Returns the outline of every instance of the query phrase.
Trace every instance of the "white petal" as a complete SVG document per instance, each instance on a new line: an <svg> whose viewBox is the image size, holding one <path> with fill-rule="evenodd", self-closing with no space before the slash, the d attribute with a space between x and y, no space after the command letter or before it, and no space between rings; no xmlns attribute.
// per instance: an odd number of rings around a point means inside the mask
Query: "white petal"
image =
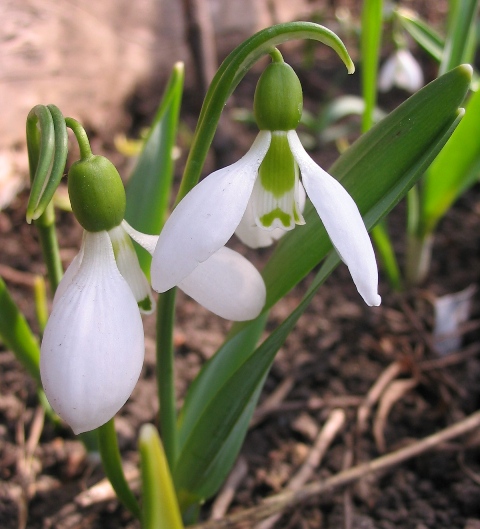
<svg viewBox="0 0 480 529"><path fill-rule="evenodd" d="M208 259L196 267L193 272L178 285L183 291L209 310L226 319L237 321L245 321L253 319L259 315L265 303L266 295L265 285L260 274L250 262L238 253L223 246Z"/></svg>
<svg viewBox="0 0 480 529"><path fill-rule="evenodd" d="M257 176L259 167L269 147L271 135L269 131L261 131L247 154L236 163L213 173L198 184L180 203L175 209L162 230L153 257L151 273L152 285L155 290L163 292L178 284L194 270L199 264L207 259L230 239L243 216Z"/></svg>
<svg viewBox="0 0 480 529"><path fill-rule="evenodd" d="M155 309L155 303L150 286L139 264L138 258L129 235L122 226L117 226L108 232L111 240L114 251L117 266L120 272L129 285L133 293L141 312L148 314L152 313Z"/></svg>
<svg viewBox="0 0 480 529"><path fill-rule="evenodd" d="M379 91L386 92L392 88L395 82L395 74L397 66L397 60L395 55L391 55L385 62L381 68L379 73L378 82Z"/></svg>
<svg viewBox="0 0 480 529"><path fill-rule="evenodd" d="M58 301L62 296L68 288L79 269L82 261L84 252L85 231L82 238L82 243L79 252L72 261L68 267L59 284L55 293L52 305L54 308Z"/></svg>
<svg viewBox="0 0 480 529"><path fill-rule="evenodd" d="M86 232L84 256L78 271L63 294L58 300L48 321L42 342L40 366L42 381L48 400L54 409L72 428L76 434L96 428L108 421L123 405L131 393L138 379L142 367L144 354L144 338L142 322L135 299L128 285L117 269L109 237L106 232L90 233Z"/></svg>
<svg viewBox="0 0 480 529"><path fill-rule="evenodd" d="M424 83L423 73L419 64L410 52L404 48L397 51L397 59L398 63L395 82L396 81L397 86L413 93L420 89Z"/></svg>
<svg viewBox="0 0 480 529"><path fill-rule="evenodd" d="M252 200L250 200L244 215L240 223L235 232L236 236L245 244L251 248L255 249L269 246L274 242L282 237L286 232L284 229L276 228L272 230L267 230L260 227L256 224ZM306 195L303 186L299 182L298 189L298 197L295 197L299 213L303 213L305 205Z"/></svg>
<svg viewBox="0 0 480 529"><path fill-rule="evenodd" d="M306 192L318 213L335 248L343 261L347 264L353 280L360 294L369 306L378 306L381 301L378 291L378 271L373 247L359 211L354 201L340 183L317 165L305 151L295 131L289 131L288 136L292 152L300 168L303 183Z"/></svg>
<svg viewBox="0 0 480 529"><path fill-rule="evenodd" d="M153 235L145 234L136 230L131 226L129 225L127 221L123 220L121 225L131 238L146 250L151 255L153 255L158 239L158 235Z"/></svg>
<svg viewBox="0 0 480 529"><path fill-rule="evenodd" d="M380 70L378 85L380 91L387 91L395 85L403 89L413 93L420 89L424 83L424 77L420 66L408 49L399 49L389 57Z"/></svg>

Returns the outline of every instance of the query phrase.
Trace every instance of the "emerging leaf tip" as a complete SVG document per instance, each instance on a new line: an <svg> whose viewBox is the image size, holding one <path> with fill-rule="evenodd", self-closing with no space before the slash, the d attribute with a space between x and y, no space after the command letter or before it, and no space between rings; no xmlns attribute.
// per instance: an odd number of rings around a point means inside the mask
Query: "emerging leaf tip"
<svg viewBox="0 0 480 529"><path fill-rule="evenodd" d="M473 75L473 67L469 64L463 64L458 66L458 69L463 72L470 81Z"/></svg>
<svg viewBox="0 0 480 529"><path fill-rule="evenodd" d="M139 439L141 443L149 444L155 440L156 436L156 430L155 428L152 424L148 423L143 425L142 426L140 430Z"/></svg>

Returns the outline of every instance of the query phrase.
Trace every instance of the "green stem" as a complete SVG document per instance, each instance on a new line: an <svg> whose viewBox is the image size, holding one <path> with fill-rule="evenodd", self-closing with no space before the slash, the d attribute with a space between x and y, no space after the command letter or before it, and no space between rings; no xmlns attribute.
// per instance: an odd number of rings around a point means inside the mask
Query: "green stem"
<svg viewBox="0 0 480 529"><path fill-rule="evenodd" d="M393 247L386 227L384 222L382 221L371 230L371 235L373 240L385 273L392 288L397 291L402 291L402 281L400 271Z"/></svg>
<svg viewBox="0 0 480 529"><path fill-rule="evenodd" d="M166 455L170 468L174 468L177 447L176 424L177 415L176 408L173 336L176 289L174 288L164 293L159 295L157 310L157 374L158 393L160 405L160 427Z"/></svg>
<svg viewBox="0 0 480 529"><path fill-rule="evenodd" d="M76 120L72 118L68 117L65 120L66 125L73 131L79 146L81 158L84 159L91 157L92 153L90 143L87 135L82 125Z"/></svg>
<svg viewBox="0 0 480 529"><path fill-rule="evenodd" d="M420 194L417 186L413 186L407 194L407 230L406 253L405 276L407 285L414 286L422 282L426 276L430 267L433 238L430 233L425 235L421 233L420 222Z"/></svg>
<svg viewBox="0 0 480 529"><path fill-rule="evenodd" d="M283 57L281 53L277 48L273 48L269 53L270 56L273 62L279 63L283 63L284 61Z"/></svg>
<svg viewBox="0 0 480 529"><path fill-rule="evenodd" d="M123 470L114 424L114 419L112 419L97 429L99 446L100 453L104 470L106 475L110 481L117 496L124 505L139 519L141 515L140 507L126 480Z"/></svg>
<svg viewBox="0 0 480 529"><path fill-rule="evenodd" d="M377 79L378 65L382 32L382 24L383 0L365 0L362 11L361 53L362 59L362 90L365 106L362 118L362 132L368 131L373 124L373 117L377 96Z"/></svg>
<svg viewBox="0 0 480 529"><path fill-rule="evenodd" d="M47 273L52 293L54 295L63 275L63 268L61 260L55 226L55 215L53 205L51 202L47 207L42 215L34 222L38 230L43 257L47 268Z"/></svg>
<svg viewBox="0 0 480 529"><path fill-rule="evenodd" d="M27 221L30 222L34 219L39 232L39 237L43 255L46 265L52 293L55 293L63 273L55 227L55 215L51 199L63 174L67 153L67 142L66 129L62 114L57 107L51 105L47 107L39 105L31 110L27 118L26 130L30 177L32 185L31 193L27 207Z"/></svg>
<svg viewBox="0 0 480 529"><path fill-rule="evenodd" d="M259 32L248 39L234 50L223 62L213 79L205 98L186 165L176 203L180 201L197 183L217 126L222 111L228 98L246 73L256 61L266 54L270 54L275 46L294 39L311 39L319 41L331 47L335 50L347 67L349 73L353 73L355 69L350 57L343 43L334 33L320 25L309 22L291 22L270 27Z"/></svg>

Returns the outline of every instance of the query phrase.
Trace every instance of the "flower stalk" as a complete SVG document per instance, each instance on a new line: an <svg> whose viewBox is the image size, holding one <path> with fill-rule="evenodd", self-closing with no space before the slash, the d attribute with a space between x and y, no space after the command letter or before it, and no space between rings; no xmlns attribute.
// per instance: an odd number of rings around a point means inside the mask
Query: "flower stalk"
<svg viewBox="0 0 480 529"><path fill-rule="evenodd" d="M156 351L157 357L156 368L157 388L159 400L159 421L165 453L170 469L173 469L176 457L177 433L176 419L177 420L175 385L174 352L174 325L176 288L159 295L157 307L157 342Z"/></svg>

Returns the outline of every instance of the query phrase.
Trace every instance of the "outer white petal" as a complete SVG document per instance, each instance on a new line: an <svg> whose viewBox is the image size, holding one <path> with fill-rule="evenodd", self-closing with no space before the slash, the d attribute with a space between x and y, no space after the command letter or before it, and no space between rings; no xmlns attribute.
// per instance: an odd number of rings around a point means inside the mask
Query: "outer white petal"
<svg viewBox="0 0 480 529"><path fill-rule="evenodd" d="M180 203L175 209L162 230L153 257L151 272L152 287L162 293L178 284L203 262L226 243L233 234L245 211L258 173L258 169L269 147L271 136L269 131L261 131L247 154L236 163L213 173L198 184Z"/></svg>
<svg viewBox="0 0 480 529"><path fill-rule="evenodd" d="M419 64L408 49L401 49L397 51L397 70L395 80L397 86L413 93L420 89L424 83L424 78L423 73Z"/></svg>
<svg viewBox="0 0 480 529"><path fill-rule="evenodd" d="M392 88L395 82L395 78L397 66L397 59L394 53L387 59L381 68L379 73L378 82L378 87L381 92L386 92Z"/></svg>
<svg viewBox="0 0 480 529"><path fill-rule="evenodd" d="M57 301L46 327L42 343L40 365L42 381L48 400L54 409L72 428L76 434L96 428L108 421L123 405L131 393L138 379L142 367L144 354L144 338L142 322L135 299L128 285L117 269L109 237L106 232L90 233L86 232L84 256L78 271L61 297Z"/></svg>
<svg viewBox="0 0 480 529"><path fill-rule="evenodd" d="M259 315L265 303L266 295L266 289L261 275L249 261L236 252L226 247L222 247L205 261L196 267L193 272L178 285L183 291L209 310L226 319L237 321L244 321L252 319Z"/></svg>
<svg viewBox="0 0 480 529"><path fill-rule="evenodd" d="M53 303L54 308L56 304L68 288L72 282L80 267L83 257L84 251L85 231L84 233L79 253L75 257L70 264L62 278L58 286L54 296Z"/></svg>
<svg viewBox="0 0 480 529"><path fill-rule="evenodd" d="M335 248L343 261L347 264L353 280L360 294L369 306L378 306L381 301L378 291L378 271L374 251L368 234L359 211L354 201L340 183L317 165L305 151L295 131L288 131L288 137L292 152L300 168L303 184L307 194L318 213L330 237Z"/></svg>
<svg viewBox="0 0 480 529"><path fill-rule="evenodd" d="M155 303L150 286L145 275L140 267L136 253L129 235L122 226L117 226L108 232L113 246L117 266L120 272L129 285L139 306L140 311L146 314L152 313L155 309Z"/></svg>
<svg viewBox="0 0 480 529"><path fill-rule="evenodd" d="M244 215L240 223L235 232L238 238L245 244L251 248L257 248L268 247L283 236L286 232L284 229L278 228L271 230L267 230L258 226L256 224L252 200L250 200ZM296 199L299 211L303 213L305 205L306 195L303 186L299 182L298 191L298 196Z"/></svg>

